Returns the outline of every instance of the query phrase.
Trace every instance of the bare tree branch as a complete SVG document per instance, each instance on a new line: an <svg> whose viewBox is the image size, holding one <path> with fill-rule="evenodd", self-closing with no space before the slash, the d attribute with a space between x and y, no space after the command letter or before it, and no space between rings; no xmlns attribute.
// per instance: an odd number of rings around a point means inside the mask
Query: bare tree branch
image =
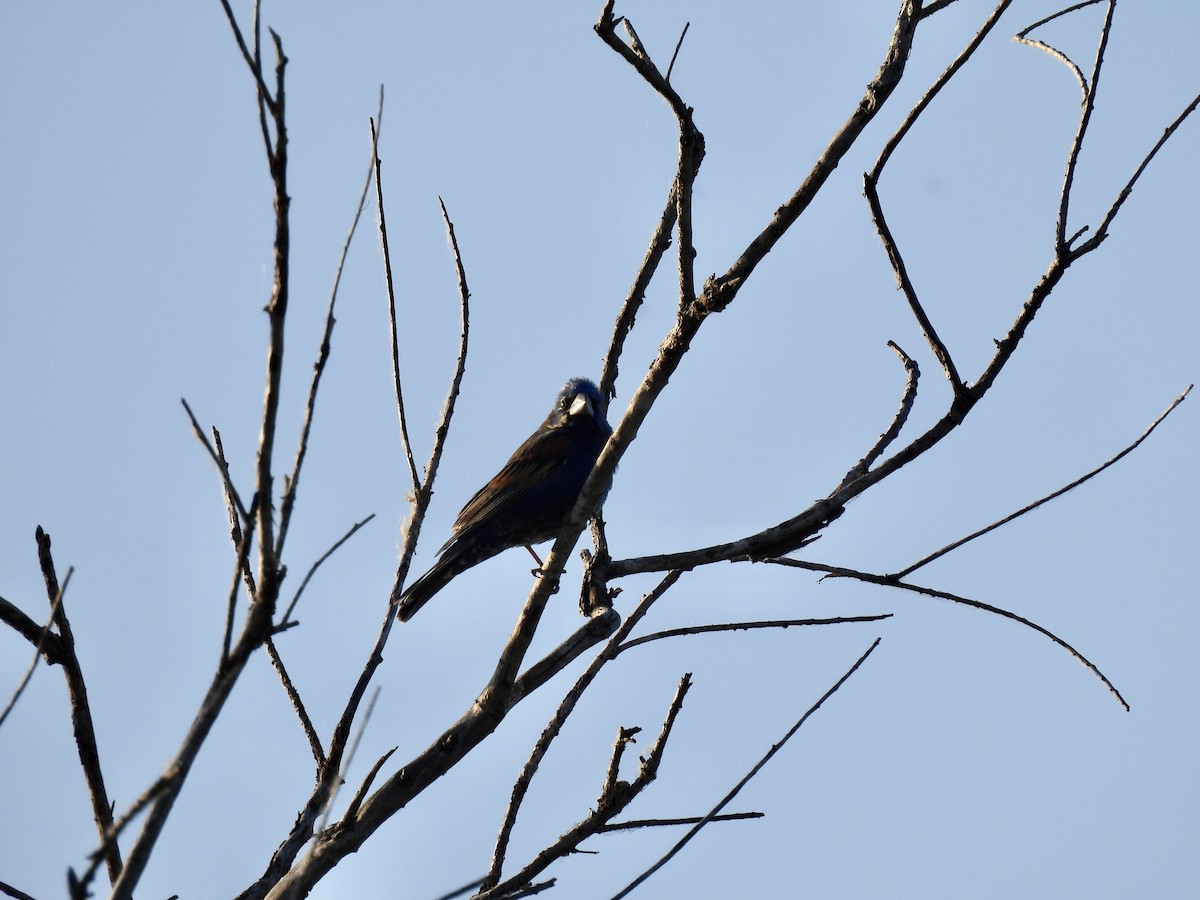
<svg viewBox="0 0 1200 900"><path fill-rule="evenodd" d="M304 705L292 681L280 656L272 638L268 638L266 642L266 648L272 664L276 671L297 715L318 767L323 766L325 755L320 740Z"/></svg>
<svg viewBox="0 0 1200 900"><path fill-rule="evenodd" d="M406 460L414 492L420 489L420 480L413 453L407 425L401 378L399 351L399 332L396 314L396 304L382 184L382 163L378 153L378 133L373 118L370 123L375 184L377 221L382 249L389 318L394 391L402 449Z"/></svg>
<svg viewBox="0 0 1200 900"><path fill-rule="evenodd" d="M439 202L455 266L460 302L460 342L455 367L435 432L434 443L425 467L426 476L414 493L409 520L405 528L405 538L389 604L393 610L398 602L417 543L425 515L433 496L433 489L448 436L462 382L469 347L470 293L460 250L452 221L449 216L444 202L439 196Z"/></svg>
<svg viewBox="0 0 1200 900"><path fill-rule="evenodd" d="M74 634L63 601L63 592L66 582L60 587L52 554L50 536L39 526L35 532L39 561L55 626L64 657L62 664L71 707L71 720L77 751L87 786L95 825L102 841L113 826L112 806L106 788L84 676L75 648ZM115 884L121 875L123 866L120 850L114 842L105 845L101 856L106 866L110 881Z"/></svg>
<svg viewBox="0 0 1200 900"><path fill-rule="evenodd" d="M948 349L940 338L922 306L896 243L887 224L877 190L879 177L896 148L909 132L919 117L943 88L974 54L1010 4L1012 0L1002 0L963 50L910 110L901 124L886 143L870 173L864 174L864 192L871 210L872 218L893 268L898 285L904 294L928 344L941 365L956 397L963 393L964 385Z"/></svg>
<svg viewBox="0 0 1200 900"><path fill-rule="evenodd" d="M73 568L69 567L66 575L54 599L48 619L34 640L34 651L32 660L26 672L19 682L12 696L0 714L0 727L4 723L23 693L33 674L43 653L49 658L50 652L46 648L53 643L58 647L57 653L65 655L57 636L49 629L56 619L60 605L73 573ZM20 616L26 618L21 612L6 601L2 601Z"/></svg>
<svg viewBox="0 0 1200 900"><path fill-rule="evenodd" d="M362 528L376 517L373 512L355 524L343 535L320 557L314 562L305 576L275 629L276 633L292 627L291 616L304 590L321 565L325 562L352 537Z"/></svg>
<svg viewBox="0 0 1200 900"><path fill-rule="evenodd" d="M1169 406L1163 413L1150 424L1136 440L1107 461L1070 483L981 529L951 543L894 574L894 578L901 579L961 546L994 530L1032 511L1081 485L1122 459L1138 447L1184 400L1190 392L1193 385L1189 385Z"/></svg>
<svg viewBox="0 0 1200 900"><path fill-rule="evenodd" d="M881 639L876 638L874 642L825 694L803 714L782 738L771 747L768 751L717 805L691 829L659 860L612 898L618 900L630 894L676 855L699 831L716 817L737 795L740 791L792 737L804 724L857 670L879 644Z"/></svg>
<svg viewBox="0 0 1200 900"><path fill-rule="evenodd" d="M1073 258L1077 258L1095 249L1108 236L1108 229L1127 199L1131 194L1134 186L1154 158L1180 126L1200 105L1200 95L1198 93L1165 130L1140 163L1125 186L1120 191L1091 238L1077 247L1072 252Z"/></svg>
<svg viewBox="0 0 1200 900"><path fill-rule="evenodd" d="M476 895L477 900L494 900L511 896L530 885L533 879L556 861L575 851L583 841L601 831L605 823L625 809L656 777L664 749L687 692L691 685L690 673L686 673L681 680L660 732L650 750L642 760L638 776L631 782L620 781L616 777L619 764L626 746L640 729L620 729L614 747L601 795L595 809L584 819L539 853L523 868L505 881Z"/></svg>
<svg viewBox="0 0 1200 900"><path fill-rule="evenodd" d="M608 823L600 827L600 832L610 832L650 827L665 827L696 824L704 820L703 816L673 818L626 820L622 822ZM744 812L715 815L708 819L709 823L715 822L736 821L763 818L765 814L761 812Z"/></svg>
<svg viewBox="0 0 1200 900"><path fill-rule="evenodd" d="M366 199L372 182L374 159L369 165L346 238L342 246L335 272L322 338L313 372L295 459L290 476L285 481L285 488L281 503L279 532L275 553L281 556L294 505L301 471L306 454L313 421L320 382L331 351L331 337L335 323L334 312L342 275L350 247L366 204ZM376 121L382 125L384 90L381 84L376 115ZM282 619L287 620L291 609Z"/></svg>
<svg viewBox="0 0 1200 900"><path fill-rule="evenodd" d="M864 475L883 453L899 436L910 414L917 395L920 373L919 365L893 341L888 340L888 345L899 357L905 368L907 376L905 389L899 406L891 423L864 457L849 470L838 487L843 488Z"/></svg>
<svg viewBox="0 0 1200 900"><path fill-rule="evenodd" d="M7 625L36 647L49 665L62 664L65 657L65 652L57 635L48 629L53 620L52 616L47 626L40 625L10 601L0 597L0 621Z"/></svg>
<svg viewBox="0 0 1200 900"><path fill-rule="evenodd" d="M209 440L186 399L181 397L180 401L188 415L194 434L206 450L216 466L221 477L223 489L226 495L231 498L243 522L248 522L251 517L232 482L228 464ZM213 432L217 433L214 426Z"/></svg>
<svg viewBox="0 0 1200 900"><path fill-rule="evenodd" d="M269 331L265 393L256 466L255 506L259 552L257 588L237 642L221 662L180 749L158 782L142 830L130 849L119 878L113 886L112 900L130 900L193 764L249 658L269 637L279 586L284 574L275 550L273 451L282 386L285 325L289 293L290 231L289 220L290 199L287 192L287 133L285 113L285 74L287 62L279 36L270 31L276 54L274 96L267 91L257 50L251 58L226 0L221 0L232 29L253 74L261 108L269 109L274 127L273 146L264 123L264 136L274 191L275 231L273 244L274 282L267 308ZM258 15L256 3L255 20L256 35Z"/></svg>
<svg viewBox="0 0 1200 900"><path fill-rule="evenodd" d="M9 897L14 898L14 900L36 900L31 896L10 885L0 882L0 891Z"/></svg>
<svg viewBox="0 0 1200 900"><path fill-rule="evenodd" d="M634 647L655 641L673 637L721 632L766 629L778 629L785 630L791 627L829 625L880 621L892 617L892 613L857 616L740 622L691 626L664 630L627 641L617 648L616 656Z"/></svg>
<svg viewBox="0 0 1200 900"><path fill-rule="evenodd" d="M586 690L594 681L602 667L617 654L622 643L650 609L681 577L682 572L671 572L651 591L646 594L609 640L603 651L595 657L564 697L533 748L529 757L514 783L512 793L493 852L491 867L481 884L481 889L488 889L498 884L512 831L519 811L538 767Z"/></svg>
<svg viewBox="0 0 1200 900"><path fill-rule="evenodd" d="M960 595L903 581L892 575L880 575L863 571L788 558L777 558L762 561L768 563L805 569L837 577L846 577L865 582L899 589L964 605L1010 619L1043 635L1065 650L1095 675L1125 709L1129 712L1130 706L1118 689L1098 667L1073 646L1046 628L1024 617L1005 609Z"/></svg>
<svg viewBox="0 0 1200 900"><path fill-rule="evenodd" d="M1045 51L1068 67L1079 83L1083 99L1082 108L1076 132L1068 155L1056 226L1057 246L1059 255L1066 255L1070 249L1066 234L1071 194L1079 156L1094 107L1105 52L1115 10L1115 0L1109 0L1092 69L1090 84L1078 66L1060 51L1042 42L1026 38L1029 32L1058 17L1092 5L1099 0L1085 0L1041 20L1018 33L1015 39L1019 42Z"/></svg>
<svg viewBox="0 0 1200 900"><path fill-rule="evenodd" d="M245 585L249 602L253 603L257 595L254 576L249 563L249 551L252 545L252 536L255 522L249 519L244 533L238 510L239 499L232 491L232 482L229 476L229 468L218 429L214 426L212 430L218 465L223 475L227 515L230 525L230 535L237 561L233 587L227 596L226 619L222 646L221 665L225 664L229 656L235 619L238 572ZM259 498L257 494L252 502L252 509L256 506Z"/></svg>

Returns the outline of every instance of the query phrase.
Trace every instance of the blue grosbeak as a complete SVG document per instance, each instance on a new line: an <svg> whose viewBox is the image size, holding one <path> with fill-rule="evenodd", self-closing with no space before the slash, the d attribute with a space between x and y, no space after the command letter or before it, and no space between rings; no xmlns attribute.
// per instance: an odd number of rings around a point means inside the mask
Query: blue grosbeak
<svg viewBox="0 0 1200 900"><path fill-rule="evenodd" d="M600 392L592 381L575 377L562 388L547 419L517 450L501 470L462 509L453 526L453 537L438 551L441 555L436 564L403 593L398 604L398 618L405 622L459 573L509 548L537 544L555 537L574 504L612 430L603 416Z"/></svg>

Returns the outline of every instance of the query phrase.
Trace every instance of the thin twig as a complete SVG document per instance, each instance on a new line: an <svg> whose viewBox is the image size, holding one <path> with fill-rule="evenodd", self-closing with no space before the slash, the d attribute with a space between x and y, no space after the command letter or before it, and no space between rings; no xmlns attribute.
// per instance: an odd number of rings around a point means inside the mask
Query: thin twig
<svg viewBox="0 0 1200 900"><path fill-rule="evenodd" d="M6 883L0 882L0 892L16 900L36 900L32 896Z"/></svg>
<svg viewBox="0 0 1200 900"><path fill-rule="evenodd" d="M217 467L222 480L223 489L227 495L232 497L243 522L248 522L251 517L232 482L228 465L209 440L186 399L181 397L180 400L188 416L194 434L204 447Z"/></svg>
<svg viewBox="0 0 1200 900"><path fill-rule="evenodd" d="M107 793L84 675L75 647L73 632L63 600L65 582L60 586L52 553L51 536L38 526L35 533L39 562L59 640L65 656L62 666L70 700L72 726L78 755L88 789L94 823L102 840L110 831L113 823L112 804ZM114 842L107 845L101 855L111 883L115 884L121 876L123 865L120 849Z"/></svg>
<svg viewBox="0 0 1200 900"><path fill-rule="evenodd" d="M897 283L921 329L927 343L938 360L956 397L963 394L964 386L949 350L941 339L919 299L898 246L887 223L878 193L879 178L895 150L904 139L920 116L944 87L971 58L1011 3L1011 0L1001 0L971 40L910 110L900 125L885 144L871 171L863 175L864 193L870 207L872 218L891 264Z"/></svg>
<svg viewBox="0 0 1200 900"><path fill-rule="evenodd" d="M643 729L639 726L629 727L619 726L609 763L599 796L597 806L605 806L619 791L620 764L628 745L636 742L636 737Z"/></svg>
<svg viewBox="0 0 1200 900"><path fill-rule="evenodd" d="M214 426L212 430L218 465L223 475L224 491L228 519L230 523L230 533L237 561L234 587L227 596L226 618L223 639L221 661L222 666L229 656L236 612L236 600L238 593L236 587L238 571L247 589L248 600L252 603L256 595L255 580L248 561L250 542L249 535L253 533L254 523L252 519L247 520L247 532L243 530L237 506L238 498L231 492L232 484L229 474L229 465L225 455L219 430ZM257 502L257 494L251 505Z"/></svg>
<svg viewBox="0 0 1200 900"><path fill-rule="evenodd" d="M874 642L825 694L800 717L784 736L769 749L766 753L717 805L684 835L666 854L612 898L616 900L627 896L674 857L697 833L717 816L737 795L741 790L792 737L817 710L853 675L879 644L881 639L877 637Z"/></svg>
<svg viewBox="0 0 1200 900"><path fill-rule="evenodd" d="M1018 32L1013 38L1016 42L1045 52L1068 68L1077 82L1084 97L1088 94L1089 90L1087 78L1078 65L1060 50L1042 41L1027 37L1031 32L1056 19L1101 2L1103 0L1085 0L1054 13L1035 22Z"/></svg>
<svg viewBox="0 0 1200 900"><path fill-rule="evenodd" d="M433 446L425 466L425 478L416 491L411 502L412 511L405 529L403 547L390 599L393 606L397 603L417 544L425 515L433 496L433 489L440 466L464 375L469 346L470 322L470 293L461 254L454 227L443 200L439 195L439 202L454 263L459 291L460 329L460 341L455 366L435 431Z"/></svg>
<svg viewBox="0 0 1200 900"><path fill-rule="evenodd" d="M591 662L564 697L532 749L529 757L514 782L512 792L497 838L489 871L481 883L481 891L498 885L512 832L521 806L539 766L584 693L593 682L604 665L618 654L620 646L653 605L679 580L683 572L675 571L664 577L654 589L646 594L608 641L604 648Z"/></svg>
<svg viewBox="0 0 1200 900"><path fill-rule="evenodd" d="M843 487L863 476L882 454L899 436L910 414L917 395L920 376L919 364L893 341L889 340L887 344L899 357L906 371L906 383L900 404L889 427L883 432L866 455L851 468L843 479L840 486Z"/></svg>
<svg viewBox="0 0 1200 900"><path fill-rule="evenodd" d="M688 817L626 820L621 822L604 824L599 830L606 833L617 831L651 827L666 827L697 824L705 819L700 816ZM737 821L762 818L766 815L762 812L752 811L751 812L731 813L716 815L707 820L711 822Z"/></svg>
<svg viewBox="0 0 1200 900"><path fill-rule="evenodd" d="M994 614L1018 623L1043 635L1065 650L1100 680L1127 712L1130 706L1118 689L1100 669L1072 645L1044 627L1024 617L1003 608L956 594L903 581L891 575L880 575L859 570L788 558L762 560L767 563L805 569L836 577L843 577L894 588L956 603Z"/></svg>
<svg viewBox="0 0 1200 900"><path fill-rule="evenodd" d="M923 5L919 15L920 20L926 18L957 2L957 0L935 0L933 2Z"/></svg>
<svg viewBox="0 0 1200 900"><path fill-rule="evenodd" d="M376 513L371 513L365 518L357 522L314 562L306 574L276 627L277 631L290 627L291 616L304 590L320 566L330 558L333 554L362 528L375 518Z"/></svg>
<svg viewBox="0 0 1200 900"><path fill-rule="evenodd" d="M381 768L399 747L392 747L380 757L368 772L355 796L346 811L344 818L350 822L356 817L362 802L368 794ZM320 827L323 831L332 805L329 805Z"/></svg>
<svg viewBox="0 0 1200 900"><path fill-rule="evenodd" d="M256 0L254 10L255 36L255 51L252 55L246 44L228 0L220 0L234 35L236 42L245 62L256 80L259 97L273 110L273 101L268 88L262 76L261 64L257 48L258 19L259 7Z"/></svg>
<svg viewBox="0 0 1200 900"><path fill-rule="evenodd" d="M1107 461L1070 483L981 529L951 543L894 574L894 578L901 579L950 552L1032 511L1083 484L1119 461L1138 447L1184 400L1193 386L1189 385L1143 432L1136 440Z"/></svg>
<svg viewBox="0 0 1200 900"><path fill-rule="evenodd" d="M791 627L830 625L879 621L892 617L893 613L855 616L740 622L691 626L665 630L653 633L627 641L617 648L616 656L634 647L655 641L673 637L710 633L763 629L776 629L785 630Z"/></svg>
<svg viewBox="0 0 1200 900"><path fill-rule="evenodd" d="M381 692L381 688L376 686L359 722L358 726L348 748L342 768L342 777L338 782L344 782L344 777L354 759L373 713L377 701ZM391 754L390 750L376 764L363 783L369 786L379 768ZM324 821L328 821L329 811L339 791L336 786L328 804Z"/></svg>
<svg viewBox="0 0 1200 900"><path fill-rule="evenodd" d="M644 301L646 292L661 260L671 243L671 236L677 217L677 183L673 180L659 221L648 245L646 253L617 316L609 346L604 358L599 385L600 393L606 404L616 396L616 383L619 372L619 364L626 339L633 329L638 311Z"/></svg>
<svg viewBox="0 0 1200 900"><path fill-rule="evenodd" d="M23 637L33 646L38 646L48 665L61 665L65 659L65 652L57 635L42 626L9 601L0 596L0 621L7 625Z"/></svg>
<svg viewBox="0 0 1200 900"><path fill-rule="evenodd" d="M1094 249L1107 237L1108 229L1121 208L1132 192L1134 186L1154 158L1178 128L1200 105L1199 93L1181 112L1166 129L1140 163L1128 181L1118 194L1113 203L1098 226L1093 237L1072 251L1072 256L1076 258ZM1068 243L1074 243L1072 238Z"/></svg>
<svg viewBox="0 0 1200 900"><path fill-rule="evenodd" d="M385 208L382 185L382 164L378 154L378 134L375 120L371 118L370 125L375 186L377 220L382 249L390 328L390 336L394 390L402 448L407 464L414 492L420 489L420 480L413 453L407 425L401 378L399 351L399 331L397 319L394 283L387 232Z"/></svg>
<svg viewBox="0 0 1200 900"><path fill-rule="evenodd" d="M280 656L272 638L267 638L266 645L268 655L293 706L309 744L318 767L324 764L325 754L313 724Z"/></svg>
<svg viewBox="0 0 1200 900"><path fill-rule="evenodd" d="M1069 250L1066 234L1071 195L1079 157L1095 105L1105 53L1115 11L1115 0L1109 0L1092 68L1090 84L1081 71L1066 55L1039 41L1029 41L1026 36L1030 30L1050 20L1093 4L1096 0L1086 0L1041 21L1017 35L1016 40L1042 49L1069 67L1079 83L1083 99L1082 107L1077 127L1068 156L1061 193L1056 228L1057 250L1060 255L1065 255Z"/></svg>
<svg viewBox="0 0 1200 900"><path fill-rule="evenodd" d="M665 81L670 84L671 76L675 63L678 57L681 47L690 25L690 21L685 23L670 59L665 76Z"/></svg>
<svg viewBox="0 0 1200 900"><path fill-rule="evenodd" d="M475 900L500 900L526 888L534 878L559 859L578 851L579 844L600 832L603 825L626 808L656 778L666 744L691 684L690 673L686 673L681 679L660 731L649 751L642 759L637 777L630 782L616 780L615 771L626 745L632 736L629 729L623 729L619 732L605 782L606 791L602 793L595 810L535 856L526 866L505 881L493 887L479 890Z"/></svg>
<svg viewBox="0 0 1200 900"><path fill-rule="evenodd" d="M279 533L277 541L276 554L281 556L295 501L298 484L309 441L319 387L331 350L331 337L336 321L334 316L339 287L349 250L365 207L373 176L374 164L374 159L368 167L352 220L338 259L330 295L325 324L306 404L303 422L296 455L290 476L286 480L281 506ZM381 84L376 118L381 127L383 107L384 90Z"/></svg>
<svg viewBox="0 0 1200 900"><path fill-rule="evenodd" d="M28 668L2 712L0 712L0 725L1 727L16 704L32 677L47 642L56 638L50 628L57 616L58 610L73 573L73 567L69 567L66 575L53 601L49 617L42 627L41 632L35 644L33 657Z"/></svg>

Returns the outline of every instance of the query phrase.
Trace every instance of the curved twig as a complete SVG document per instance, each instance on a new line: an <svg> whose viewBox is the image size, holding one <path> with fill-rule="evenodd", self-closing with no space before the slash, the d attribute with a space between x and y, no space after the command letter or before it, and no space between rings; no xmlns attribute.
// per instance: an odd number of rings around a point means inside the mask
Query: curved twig
<svg viewBox="0 0 1200 900"><path fill-rule="evenodd" d="M849 470L838 487L842 488L863 476L885 451L899 436L910 414L917 395L920 373L919 364L893 341L889 340L887 344L899 357L906 371L906 383L900 404L888 428L883 432L867 454Z"/></svg>
<svg viewBox="0 0 1200 900"><path fill-rule="evenodd" d="M762 561L767 563L805 569L836 577L846 577L865 582L898 589L960 604L994 614L1018 623L1043 635L1065 650L1100 680L1127 712L1130 706L1118 689L1100 669L1072 645L1046 628L1024 617L1003 608L956 594L903 581L895 577L789 558L776 558Z"/></svg>

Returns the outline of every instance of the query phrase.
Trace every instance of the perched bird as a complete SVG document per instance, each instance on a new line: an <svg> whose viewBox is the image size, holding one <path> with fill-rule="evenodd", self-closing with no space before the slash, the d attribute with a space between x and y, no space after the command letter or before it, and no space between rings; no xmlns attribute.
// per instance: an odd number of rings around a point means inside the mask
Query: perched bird
<svg viewBox="0 0 1200 900"><path fill-rule="evenodd" d="M398 602L398 618L405 622L459 573L509 548L538 544L554 537L571 510L612 429L604 418L599 390L589 379L573 378L561 389L547 418L516 451L500 471L462 509L453 526L453 537L439 549L440 560L424 575L406 589Z"/></svg>

